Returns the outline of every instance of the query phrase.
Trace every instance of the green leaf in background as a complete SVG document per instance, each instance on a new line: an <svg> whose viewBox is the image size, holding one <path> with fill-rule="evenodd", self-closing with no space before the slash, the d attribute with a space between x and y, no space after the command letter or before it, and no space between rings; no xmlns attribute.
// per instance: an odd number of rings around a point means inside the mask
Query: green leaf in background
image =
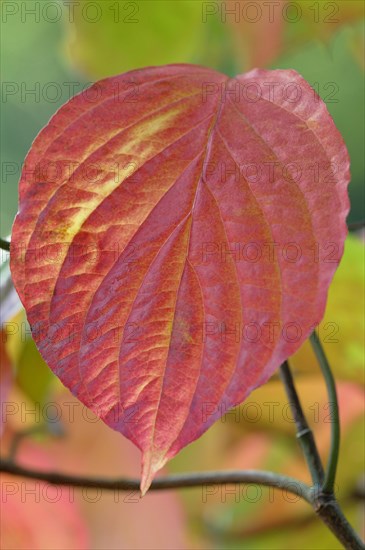
<svg viewBox="0 0 365 550"><path fill-rule="evenodd" d="M308 0L300 0L296 2L253 2L249 0L226 0L220 3L206 3L205 11L214 12L214 16L221 22L221 27L227 27L233 39L236 68L235 74L257 67L267 67L281 55L289 54L313 41L328 43L332 35L345 25L351 24L364 18L364 3L357 0L337 0L337 2L312 2Z"/></svg>
<svg viewBox="0 0 365 550"><path fill-rule="evenodd" d="M8 398L9 393L13 382L13 371L11 361L7 352L6 346L6 342L7 336L1 325L0 332L0 436L1 438L5 427L6 419L5 410L4 405Z"/></svg>
<svg viewBox="0 0 365 550"><path fill-rule="evenodd" d="M360 0L338 0L335 2L310 2L307 0L298 0L295 6L286 8L286 14L288 21L285 28L285 34L286 48L291 47L295 47L301 44L305 44L314 39L324 42L328 41L335 32L342 26L350 24L363 19L365 14L365 4Z"/></svg>
<svg viewBox="0 0 365 550"><path fill-rule="evenodd" d="M179 62L202 64L232 76L255 65L297 69L325 101L350 151L352 180L349 188L352 206L349 221L364 219L364 107L363 24L353 24L365 12L362 0L313 1L297 0L303 15L295 24L276 19L273 27L247 23L234 31L231 16L223 24L221 1L203 2L199 0L96 0L72 0L64 4L59 0L64 21L51 22L30 16L23 21L19 11L2 25L0 54L2 79L1 134L0 235L8 236L17 208L18 180L25 155L37 133L64 102L87 85L87 79L96 79L143 66ZM357 413L360 397L359 382L363 382L364 284L364 244L355 236L348 236L344 256L330 289L325 317L319 327L320 337L338 382L341 410L342 443L337 482L339 498L350 521L357 528L364 524L362 508L351 495L363 468L363 422ZM202 488L179 491L188 520L185 531L195 539L191 547L233 550L340 549L341 545L315 517L305 503L283 503L276 492L273 501L269 500L268 490L263 488L263 497L256 502L242 499L237 504L227 488L227 502L222 501L223 488L203 503ZM266 468L305 479L307 475L292 424L282 416L287 397L276 379L253 394L251 407L248 401L239 422L232 413L218 423L197 442L189 446L169 465L168 470L176 473L188 470ZM6 341L6 351L13 364L16 384L31 401L46 405L58 383L38 352L32 339L20 331ZM305 412L314 429L324 459L328 448L329 423L314 420L317 410L324 411L325 390L318 373L318 363L307 341L291 360ZM138 546L138 518L141 502L133 517L127 494L125 508L115 513L116 503L110 499L109 507L92 503L88 522L106 546L112 540L121 541L114 529L114 516L123 517L128 539ZM75 444L54 441L63 468L65 457L72 472L84 474L86 450L84 440L100 441L93 435L97 425L84 419L84 424L70 424L66 429L73 432ZM166 525L152 524L155 531L161 530L161 540L168 539L183 547L179 537L184 525L173 520L175 495L166 493L166 503L159 503ZM110 463L110 456L129 456L118 435L104 426L102 454L95 463L101 476ZM128 462L115 462L115 474L138 475L131 469L135 459L132 449ZM12 291L8 284L8 267L2 296L14 312ZM24 5L30 12L43 3L35 0L7 4ZM256 412L259 405L263 414L257 422L244 420ZM22 311L9 321L26 325L25 315ZM215 13L202 18L203 3ZM148 532L153 544L158 539L149 525ZM153 521L153 513L143 508L146 518ZM272 419L270 406L280 402ZM240 6L259 3L239 0ZM227 8L239 2L225 0Z"/></svg>
<svg viewBox="0 0 365 550"><path fill-rule="evenodd" d="M351 210L348 218L349 222L357 221L365 218L364 182L364 173L365 169L363 152L365 147L364 124L364 74L362 68L354 54L354 48L357 43L362 41L364 30L362 23L341 29L333 38L327 46L315 40L294 53L286 55L275 61L271 68L295 68L312 86L326 103L327 107L343 137L349 152L351 163L351 181L349 187Z"/></svg>
<svg viewBox="0 0 365 550"><path fill-rule="evenodd" d="M100 0L93 2L94 10L86 0L75 2L75 20L70 26L69 41L69 51L72 61L88 75L100 78L147 66L191 61L199 50L200 38L206 26L202 21L202 2L194 0L181 0L177 2L167 2L163 0L114 1L110 0Z"/></svg>
<svg viewBox="0 0 365 550"><path fill-rule="evenodd" d="M364 279L365 273L365 252L364 243L357 237L350 234L346 239L344 255L330 287L325 315L319 326L319 336L335 376L337 378L364 383L364 339L365 323L364 319L365 299ZM307 375L318 371L318 364L309 341L306 341L291 359L291 362L297 371Z"/></svg>
<svg viewBox="0 0 365 550"><path fill-rule="evenodd" d="M61 105L85 86L86 81L68 67L61 48L63 33L62 21L53 21L50 10L48 17L31 15L25 16L25 8L30 12L41 8L41 3L33 0L20 3L18 11L12 15L5 15L5 9L2 13L3 19L1 34L1 139L0 232L2 236L9 234L17 210L18 184L22 164L26 154L37 134Z"/></svg>
<svg viewBox="0 0 365 550"><path fill-rule="evenodd" d="M32 338L28 337L25 342L16 366L16 382L18 386L32 401L40 406L44 405L49 398L51 389L56 386L58 382L52 372L42 358Z"/></svg>
<svg viewBox="0 0 365 550"><path fill-rule="evenodd" d="M253 484L249 486L223 486L215 491L211 488L201 494L206 495L203 510L205 522L205 531L213 543L213 548L262 549L276 550L298 548L333 549L342 547L313 514L309 506L300 499L283 491L275 491ZM271 408L272 416L264 419L264 415L251 425L243 420L239 424L234 422L232 412L225 427L227 431L236 425L242 431L227 450L223 444L219 456L227 457L223 469L244 469L256 468L280 472L310 482L304 463L304 458L294 437L295 429L293 421L285 420L287 435L282 431L283 423L288 407L287 398L279 380L268 384L254 392L256 410L265 413L269 405L277 404L278 408ZM336 488L336 493L345 510L355 512L351 515L354 527L361 532L361 505L356 502L355 491L363 472L364 449L362 436L364 427L363 414L364 408L361 389L353 383L342 382L338 387L339 392L342 433L342 442ZM326 462L329 445L330 423L328 418L327 395L323 380L318 376L299 384L298 389L304 409L315 436L321 455ZM312 418L314 410L313 405L318 405L319 418ZM305 533L305 539L295 537L298 532ZM267 441L266 447L260 443L260 437Z"/></svg>

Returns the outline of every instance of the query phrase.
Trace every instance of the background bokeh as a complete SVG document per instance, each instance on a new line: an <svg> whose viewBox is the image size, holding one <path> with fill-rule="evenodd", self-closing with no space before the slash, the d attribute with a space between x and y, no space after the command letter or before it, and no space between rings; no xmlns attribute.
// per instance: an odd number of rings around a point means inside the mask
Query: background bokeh
<svg viewBox="0 0 365 550"><path fill-rule="evenodd" d="M202 64L232 75L257 67L293 68L300 72L323 98L345 140L351 157L350 209L349 223L364 219L364 4L361 0L276 2L203 2L199 0L77 1L1 1L1 131L0 236L9 236L17 207L17 186L24 157L38 132L65 101L98 79L140 67L176 62ZM215 490L194 489L148 495L141 501L136 493L116 494L64 490L59 494L44 484L1 476L7 492L2 502L1 547L29 549L183 549L335 549L341 546L313 514L309 506L291 496L256 487L225 487ZM85 475L139 475L139 453L132 444L97 420L60 385L39 356L11 284L6 253L2 252L1 272L1 323L8 323L2 331L0 396L13 407L8 409L1 442L2 454L13 452L23 464ZM338 383L342 429L342 441L337 486L338 495L344 510L358 531L364 531L364 436L363 414L364 354L364 238L362 231L352 232L347 239L344 258L331 286L326 315L318 330ZM281 383L275 376L232 413L225 416L198 441L185 448L165 469L165 473L197 470L260 468L278 471L310 481L295 436L295 431ZM306 414L313 428L324 460L329 448L330 415L324 384L308 342L291 360Z"/></svg>

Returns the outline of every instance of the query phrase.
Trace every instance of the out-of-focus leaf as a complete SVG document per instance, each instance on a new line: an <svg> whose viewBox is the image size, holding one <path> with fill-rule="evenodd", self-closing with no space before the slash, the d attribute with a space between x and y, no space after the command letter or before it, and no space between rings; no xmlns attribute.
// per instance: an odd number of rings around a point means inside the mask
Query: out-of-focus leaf
<svg viewBox="0 0 365 550"><path fill-rule="evenodd" d="M365 60L364 56L365 44L365 25L358 26L358 31L353 36L350 42L350 47L360 67L364 72L365 68Z"/></svg>
<svg viewBox="0 0 365 550"><path fill-rule="evenodd" d="M91 103L83 93L64 106L37 138L27 158L20 185L20 211L13 226L11 262L13 278L27 312L37 346L50 367L75 394L110 426L129 437L143 452L142 492L146 491L154 475L178 451L206 431L226 410L243 401L252 389L264 383L287 357L294 353L323 316L328 286L342 255L348 200L349 163L346 148L324 105L296 71L255 71L230 79L215 71L192 65L175 65L146 69L99 82L94 88L102 93ZM282 254L262 254L254 263L220 255L219 246L229 251L238 243L253 241L263 252L265 244L274 242ZM268 172L262 178L244 176L244 165L274 161L281 166L272 182ZM262 96L254 102L242 93L234 101L231 94L254 84ZM97 192L81 169L93 162L99 178ZM285 101L285 90L294 83L301 91L300 102ZM131 92L123 86L132 77L136 84L138 102L124 102ZM329 263L320 260L329 240L336 247ZM318 183L313 183L312 162L326 168ZM283 169L301 158L301 178ZM258 338L248 337L245 327L253 324L265 333ZM132 173L115 175L115 165L132 165ZM295 262L282 251L295 241ZM132 409L140 420L131 428L126 419ZM205 257L201 254L207 243L214 243L215 253ZM265 85L270 78L276 81L276 97ZM232 329L221 332L220 326L240 327L241 338ZM49 176L45 168L51 164L60 168ZM216 93L201 95L207 83ZM212 409L203 416L202 410L208 403ZM312 251L319 245L319 262ZM223 182L219 165L227 170ZM131 244L133 248L133 266L129 261ZM222 86L228 86L230 94L222 94ZM129 326L138 331L131 339Z"/></svg>
<svg viewBox="0 0 365 550"><path fill-rule="evenodd" d="M262 6L258 2L254 3L248 0L244 0L238 3L234 0L229 0L224 2L221 8L222 13L226 13L225 18L234 38L236 66L237 70L248 70L255 67L267 67L271 62L277 58L282 51L284 43L284 19L280 13L273 14L267 3Z"/></svg>
<svg viewBox="0 0 365 550"><path fill-rule="evenodd" d="M13 284L11 277L8 260L0 261L0 409L0 436L2 435L6 419L4 417L5 406L4 404L7 400L10 389L13 383L14 378L12 360L7 347L9 338L7 321L11 319L23 308ZM18 326L15 322L14 326Z"/></svg>
<svg viewBox="0 0 365 550"><path fill-rule="evenodd" d="M207 521L207 530L220 542L219 547L229 546L233 534L241 534L242 548L255 546L256 537L258 544L274 535L273 548L290 548L287 536L292 544L291 529L307 525L309 534L317 531L314 527L317 522L310 507L297 497L285 491L269 489L254 485L224 486L216 490L212 487L205 491L204 517ZM224 468L257 468L283 472L287 475L310 483L310 476L302 452L294 437L295 429L287 400L278 380L254 391L255 401L248 399L245 404L246 414L252 419L256 416L256 423L245 419L245 414L237 414L233 410L227 417L228 426L239 419L241 432L236 444L221 452L226 456ZM342 441L336 485L336 494L345 508L351 498L363 469L364 454L363 441L363 414L364 410L363 393L359 387L351 383L339 383L338 388L341 421ZM331 417L323 380L318 379L299 379L298 389L305 413L313 429L315 438L324 462L327 460L331 422ZM330 540L324 525L317 529L324 541ZM361 530L360 515L354 522L355 530ZM253 433L244 432L245 428L251 429ZM288 433L288 437L283 436L282 429ZM266 443L260 444L260 436ZM305 547L301 540L299 548Z"/></svg>
<svg viewBox="0 0 365 550"><path fill-rule="evenodd" d="M266 488L253 484L230 484L219 487L209 487L202 490L204 514L204 518L207 526L213 533L229 531L241 525L244 530L250 526L262 525L264 529L271 523L266 521L268 514L263 518L261 513L264 503L268 496ZM223 463L220 469L227 470L238 470L265 469L276 470L281 468L284 456L290 454L290 448L283 437L279 435L273 436L269 432L257 431L253 433L247 433L241 436L241 440L230 446L223 455ZM270 490L271 498L274 490Z"/></svg>
<svg viewBox="0 0 365 550"><path fill-rule="evenodd" d="M186 521L185 512L181 504L178 493L174 491L155 492L141 500L138 491L116 492L106 491L98 492L91 490L83 493L75 492L75 498L82 506L83 514L89 526L91 539L90 547L94 550L114 549L133 550L179 550L193 547L190 541ZM65 437L61 439L52 438L46 447L56 462L55 468L72 474L105 477L107 471L107 476L117 478L123 476L138 477L140 472L138 450L130 445L128 441L110 429L70 394L63 389L52 403L58 408L65 432ZM130 421L132 427L136 421L131 414Z"/></svg>
<svg viewBox="0 0 365 550"><path fill-rule="evenodd" d="M38 405L42 406L49 397L49 393L52 387L57 380L50 369L41 356L32 338L27 337L24 344L19 358L16 365L16 381L21 390Z"/></svg>
<svg viewBox="0 0 365 550"><path fill-rule="evenodd" d="M180 0L172 4L163 0L129 2L109 0L98 0L93 3L95 14L87 13L87 0L75 2L74 11L75 17L70 26L69 41L69 49L71 60L89 75L95 78L110 76L133 69L148 66L191 61L199 51L201 36L205 33L206 25L202 21L202 2L194 0ZM96 21L90 21L94 16Z"/></svg>
<svg viewBox="0 0 365 550"><path fill-rule="evenodd" d="M243 405L234 410L227 413L224 419L229 423L236 423L241 422L241 426L251 431L264 430L270 431L274 429L287 434L294 434L295 425L288 400L281 380L270 380L267 384L255 390ZM303 409L310 424L316 431L320 430L318 444L320 449L324 452L328 451L330 431L326 429L331 423L331 411L327 403L328 399L325 384L319 372L318 374L304 377L298 376L297 383L302 402ZM364 410L365 405L362 398L362 388L356 384L342 381L338 385L338 391L341 408L341 422L345 430ZM294 375L298 374L294 368Z"/></svg>
<svg viewBox="0 0 365 550"><path fill-rule="evenodd" d="M60 471L73 475L96 477L138 477L140 472L139 453L129 442L107 426L65 389L60 385L49 402L37 408L15 385L9 398L13 406L8 412L5 435L2 441L2 452L7 455L12 438L17 432L26 430L35 432L50 461L35 462L32 449L37 449L37 459L40 444L28 443L30 436L23 438L18 450L17 460L26 466L42 470ZM67 487L62 489L65 495L70 496L76 511L76 521L80 509L89 534L88 549L99 550L141 550L176 550L195 547L191 544L184 511L177 492L171 491L157 492L140 499L139 491L112 491L84 490ZM39 436L36 428L41 428L48 418L50 424L63 423L63 438ZM54 535L47 529L42 538L42 545L37 550L54 547ZM31 488L36 484L33 480L23 480ZM42 483L39 487L40 494L47 494ZM59 508L53 507L54 514L63 513ZM43 504L39 504L38 511L41 518ZM83 548L75 541L73 549ZM19 534L23 536L23 526L19 527ZM14 478L8 477L5 481L14 482ZM135 420L131 414L130 421L132 426ZM20 549L28 550L27 546L19 546ZM66 514L65 530L68 530ZM49 497L54 496L50 488ZM39 528L39 523L35 521L35 527ZM65 548L60 545L57 550ZM13 527L12 521L9 530Z"/></svg>
<svg viewBox="0 0 365 550"><path fill-rule="evenodd" d="M283 523L269 530L260 531L255 531L235 538L222 536L218 539L214 548L219 549L223 547L227 550L299 550L315 548L317 550L341 550L344 548L327 527L314 516L301 522L295 522ZM351 507L352 512L351 516L354 516L354 507Z"/></svg>
<svg viewBox="0 0 365 550"><path fill-rule="evenodd" d="M15 371L17 363L22 352L23 347L26 340L26 333L30 334L30 328L26 320L26 315L23 307L16 315L4 323L3 329L6 334L6 349Z"/></svg>
<svg viewBox="0 0 365 550"><path fill-rule="evenodd" d="M17 192L21 169L25 155L35 137L57 108L85 85L85 80L71 71L62 58L61 50L63 26L61 21L47 21L47 16L52 17L52 8L42 14L43 4L36 0L27 0L27 3L11 3L2 2L1 49L1 160L0 203L0 235L4 237L9 233L17 210ZM6 4L15 11L14 15L6 15Z"/></svg>
<svg viewBox="0 0 365 550"><path fill-rule="evenodd" d="M365 291L364 287L365 273L365 252L364 243L355 236L349 235L346 240L344 255L330 287L324 319L319 326L318 334L336 378L352 380L364 383L364 344L365 322L364 318L365 302ZM296 369L298 373L307 374L318 372L318 363L309 341L306 341L291 359L291 362Z"/></svg>
<svg viewBox="0 0 365 550"><path fill-rule="evenodd" d="M348 221L357 221L365 219L365 189L364 185L365 159L363 152L365 148L365 140L363 122L365 117L364 106L364 74L353 52L354 41L363 39L364 29L362 23L339 30L326 47L318 42L312 41L291 54L283 54L271 67L276 68L289 68L293 67L314 87L326 104L328 109L341 133L348 148L351 161L351 181L349 187L351 206Z"/></svg>
<svg viewBox="0 0 365 550"><path fill-rule="evenodd" d="M6 333L0 328L0 437L2 434L4 429L4 425L6 420L4 416L5 409L4 404L7 400L8 395L11 387L13 378L12 367L10 359L6 350L5 344L6 340Z"/></svg>
<svg viewBox="0 0 365 550"><path fill-rule="evenodd" d="M322 42L328 42L332 35L342 26L356 23L364 19L365 13L365 6L363 2L356 0L338 0L335 2L316 2L312 3L305 0L300 0L295 4L298 4L299 10L296 6L284 8L288 19L292 19L293 23L288 22L286 26L286 47L288 48L302 44L306 44L311 40L315 39Z"/></svg>
<svg viewBox="0 0 365 550"><path fill-rule="evenodd" d="M287 2L265 3L252 2L248 0L242 0L238 3L234 0L225 0L217 12L217 16L230 27L235 39L236 50L237 70L248 70L254 67L266 67L281 55L289 54L304 45L307 47L309 42L316 41L328 43L332 35L341 27L347 24L356 22L364 18L364 3L356 0L340 0L336 2L316 2L312 3L307 0L300 0L294 3Z"/></svg>
<svg viewBox="0 0 365 550"><path fill-rule="evenodd" d="M2 340L1 344L3 356L7 358L7 362L12 363L16 374L14 378L19 387L36 403L42 404L46 398L52 380L56 380L52 372L42 358L35 344L30 335L30 329L27 325L25 317L21 313L22 305L13 284L9 267L9 262L7 261L0 265L0 321L2 329ZM5 369L2 373L2 375L9 385L10 381L5 375Z"/></svg>
<svg viewBox="0 0 365 550"><path fill-rule="evenodd" d="M310 483L310 476L301 450L295 440L295 423L282 382L276 379L255 390L242 406L227 414L225 420L228 425L234 424L240 428L242 441L231 447L230 455L226 460L225 468L236 468L238 461L244 462L243 468L258 468L284 472L293 477ZM357 452L353 453L350 442L354 426L361 424L365 408L362 389L354 383L340 382L337 388L339 401L340 419L343 442L341 449L339 469L337 483L340 489L339 494L341 498L348 496L353 490L356 480L362 471L363 451L361 437L356 445ZM332 417L325 385L321 376L313 377L297 378L297 387L305 415L313 431L318 448L323 460L327 460L330 444L330 433ZM259 525L269 527L284 521L305 515L310 516L312 512L305 503L292 506L298 499L280 491L275 493L275 503L280 502L280 506L275 506L266 495L257 499L261 507L261 512L251 521L247 518L243 523L243 530L252 528L257 530ZM250 456L249 449L253 437L269 438L266 455L257 460L252 452L248 464L244 459L244 455ZM237 500L240 504L238 511L227 511L227 516L234 520L236 527L242 523L242 513L245 506L249 506L250 495L240 488L240 496ZM234 496L228 502L235 503ZM258 494L262 494L266 490L262 489ZM221 496L217 490L217 497Z"/></svg>
<svg viewBox="0 0 365 550"><path fill-rule="evenodd" d="M40 481L18 478L1 474L1 496L0 533L1 548L9 550L41 550L46 548L50 550L72 550L76 548L80 550L86 550L90 548L88 530L81 514L79 506L75 501L73 490L67 487L52 486ZM30 467L41 470L50 470L54 468L54 461L51 456L30 442L22 443L19 460Z"/></svg>
<svg viewBox="0 0 365 550"><path fill-rule="evenodd" d="M361 416L349 423L348 423L342 435L338 468L335 486L336 495L340 502L344 502L350 498L360 486L364 479L364 469L365 453L364 444L365 422L364 414ZM365 533L365 524L360 522L358 517L356 528L364 539ZM351 399L353 395L349 392L347 398ZM346 402L340 405L346 407ZM364 502L360 503L364 508ZM362 527L362 535L360 531Z"/></svg>

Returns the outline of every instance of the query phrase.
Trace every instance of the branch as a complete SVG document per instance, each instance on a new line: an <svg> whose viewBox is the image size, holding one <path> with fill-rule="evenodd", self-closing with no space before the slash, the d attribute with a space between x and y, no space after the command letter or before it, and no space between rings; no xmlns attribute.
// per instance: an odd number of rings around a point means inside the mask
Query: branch
<svg viewBox="0 0 365 550"><path fill-rule="evenodd" d="M6 251L10 251L10 242L5 240L0 237L0 249L2 249Z"/></svg>
<svg viewBox="0 0 365 550"><path fill-rule="evenodd" d="M365 220L361 220L356 222L348 223L348 228L351 232L351 230L355 230L360 229L365 226Z"/></svg>
<svg viewBox="0 0 365 550"><path fill-rule="evenodd" d="M320 366L326 384L329 401L331 408L331 440L330 453L322 488L323 493L333 493L339 453L340 439L340 429L338 403L336 388L334 379L328 362L318 336L313 332L310 337L311 344Z"/></svg>
<svg viewBox="0 0 365 550"><path fill-rule="evenodd" d="M339 451L339 425L338 404L334 379L318 337L313 333L310 338L314 350L324 376L329 397L333 406L333 415L331 429L331 451L325 475L313 435L305 418L294 383L288 363L286 362L281 366L280 374L290 401L297 428L297 436L300 442L315 485L311 488L310 501L316 513L343 545L345 549L354 550L364 550L365 547L359 536L348 522L335 498L333 491Z"/></svg>
<svg viewBox="0 0 365 550"><path fill-rule="evenodd" d="M316 513L342 543L344 547L353 550L364 550L364 546L361 540L344 517L335 500L329 499L321 493L319 495L304 483L290 477L270 472L254 470L244 471L200 472L162 477L153 481L149 490L154 491L181 488L188 488L232 484L256 484L283 490L302 498L312 505ZM139 491L140 480L124 478L115 479L101 478L91 478L80 476L76 476L54 472L43 472L27 468L5 459L0 459L0 471L17 476L43 481L51 484L78 487L126 491Z"/></svg>
<svg viewBox="0 0 365 550"><path fill-rule="evenodd" d="M287 361L280 366L280 376L284 385L289 401L296 425L297 432L296 436L298 439L301 446L311 474L312 478L314 484L322 485L324 477L324 473L322 463L320 457L313 435L312 431L309 426L306 419L295 387L293 378Z"/></svg>
<svg viewBox="0 0 365 550"><path fill-rule="evenodd" d="M314 503L313 507L316 513L336 537L343 545L345 549L352 550L365 550L365 546L360 537L351 526L334 497L321 493Z"/></svg>
<svg viewBox="0 0 365 550"><path fill-rule="evenodd" d="M311 490L306 484L293 478L272 472L252 470L244 471L198 472L167 476L155 479L152 483L149 490L163 490L167 489L200 487L204 485L247 484L258 484L283 490L293 494L311 503ZM43 472L24 467L6 459L0 459L0 471L17 476L43 481L52 484L79 487L126 491L131 490L139 490L141 480L130 478L109 479L105 478L92 478L71 475L54 472Z"/></svg>

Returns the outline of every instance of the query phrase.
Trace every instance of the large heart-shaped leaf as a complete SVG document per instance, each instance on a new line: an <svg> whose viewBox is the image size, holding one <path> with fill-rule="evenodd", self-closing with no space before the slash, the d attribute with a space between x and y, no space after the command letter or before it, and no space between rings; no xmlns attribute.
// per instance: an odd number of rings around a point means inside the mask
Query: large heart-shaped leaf
<svg viewBox="0 0 365 550"><path fill-rule="evenodd" d="M348 201L349 162L345 146L323 102L294 70L254 71L231 79L214 71L190 65L175 65L139 70L100 82L62 107L36 139L25 163L20 184L20 204L12 235L11 266L15 284L26 309L36 343L48 364L70 390L113 428L123 433L143 451L142 493L146 491L155 472L180 449L201 435L214 421L269 378L282 361L295 351L322 317L329 284L342 254Z"/></svg>

